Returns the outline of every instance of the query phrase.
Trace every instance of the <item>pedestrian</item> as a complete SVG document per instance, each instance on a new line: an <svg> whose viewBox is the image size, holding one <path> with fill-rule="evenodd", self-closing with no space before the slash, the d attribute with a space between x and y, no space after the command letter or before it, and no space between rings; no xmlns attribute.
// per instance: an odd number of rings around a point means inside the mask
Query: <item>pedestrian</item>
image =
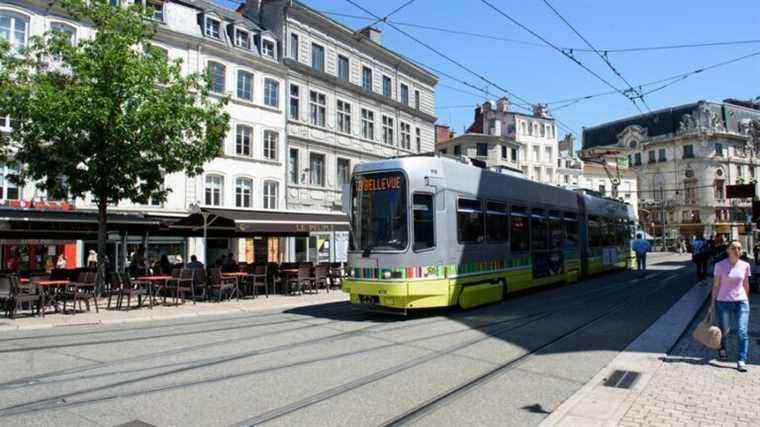
<svg viewBox="0 0 760 427"><path fill-rule="evenodd" d="M644 239L641 233L638 233L632 245L632 249L634 250L636 256L637 264L637 270L642 271L646 271L646 255L650 250L650 245L648 241Z"/></svg>
<svg viewBox="0 0 760 427"><path fill-rule="evenodd" d="M87 263L87 267L92 269L96 268L97 264L98 256L96 251L92 249L90 249L88 253Z"/></svg>
<svg viewBox="0 0 760 427"><path fill-rule="evenodd" d="M756 242L753 247L753 251L754 261L755 265L760 265L760 242Z"/></svg>
<svg viewBox="0 0 760 427"><path fill-rule="evenodd" d="M64 254L60 254L56 262L56 268L59 269L65 269L67 266L67 262L66 258Z"/></svg>
<svg viewBox="0 0 760 427"><path fill-rule="evenodd" d="M197 256L193 254L190 258L191 261L187 264L187 268L193 270L198 269L202 269L204 268L204 264L198 261Z"/></svg>
<svg viewBox="0 0 760 427"><path fill-rule="evenodd" d="M748 298L751 269L749 263L741 260L740 256L742 248L739 241L731 241L727 249L728 258L715 264L714 284L712 290L712 301L715 305L720 329L722 333L721 346L718 359L727 360L726 338L730 329L731 319L733 318L737 326L738 351L737 358L737 369L741 372L746 372L746 364L748 349L748 326L750 309Z"/></svg>
<svg viewBox="0 0 760 427"><path fill-rule="evenodd" d="M706 279L707 265L709 258L709 247L704 239L702 235L697 236L692 244L692 259L696 265L697 273L697 278L700 283Z"/></svg>

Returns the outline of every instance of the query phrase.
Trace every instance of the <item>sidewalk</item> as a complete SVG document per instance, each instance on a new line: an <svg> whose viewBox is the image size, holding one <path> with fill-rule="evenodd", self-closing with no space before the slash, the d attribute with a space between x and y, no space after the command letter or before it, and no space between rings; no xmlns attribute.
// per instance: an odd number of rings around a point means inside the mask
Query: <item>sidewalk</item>
<svg viewBox="0 0 760 427"><path fill-rule="evenodd" d="M132 322L164 320L184 318L199 316L220 315L251 312L275 311L307 306L348 301L348 295L339 290L334 290L328 293L308 294L293 296L271 295L267 298L263 296L253 299L246 299L217 302L198 302L194 305L190 300L179 306L169 305L157 305L150 309L146 306L139 308L134 308L128 311L122 310L118 311L106 309L106 300L99 301L100 311L96 313L93 306L91 312L79 312L72 314L51 313L41 317L28 315L28 310L21 312L16 319L0 318L0 332L24 329L36 329L66 326L102 324L115 324Z"/></svg>
<svg viewBox="0 0 760 427"><path fill-rule="evenodd" d="M547 417L542 424L548 426L597 426L752 425L760 424L760 346L757 338L760 334L760 295L751 295L750 338L748 373L740 373L735 369L736 337L733 331L729 336L729 362L716 361L717 352L703 347L692 338L692 331L705 312L711 281L707 285L695 286L676 304L586 385ZM640 376L629 389L606 386L604 382L611 377L614 370L636 371Z"/></svg>

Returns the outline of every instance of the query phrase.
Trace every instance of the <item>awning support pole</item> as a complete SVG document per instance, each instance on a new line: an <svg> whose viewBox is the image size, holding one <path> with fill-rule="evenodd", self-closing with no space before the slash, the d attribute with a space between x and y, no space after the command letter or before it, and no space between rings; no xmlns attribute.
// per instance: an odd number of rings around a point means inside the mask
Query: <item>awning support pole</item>
<svg viewBox="0 0 760 427"><path fill-rule="evenodd" d="M122 242L122 251L120 267L120 272L127 272L128 255L129 257L128 250L128 232L125 230L121 237Z"/></svg>

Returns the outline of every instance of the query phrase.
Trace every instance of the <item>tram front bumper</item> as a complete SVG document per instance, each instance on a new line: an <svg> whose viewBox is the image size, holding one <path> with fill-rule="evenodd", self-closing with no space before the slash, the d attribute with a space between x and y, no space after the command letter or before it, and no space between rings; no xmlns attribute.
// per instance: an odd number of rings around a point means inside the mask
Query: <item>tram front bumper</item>
<svg viewBox="0 0 760 427"><path fill-rule="evenodd" d="M374 281L347 279L343 281L342 290L350 295L352 304L366 305L370 306L375 305L383 307L402 309L443 307L451 305L451 290L447 280L416 281L412 283L404 281Z"/></svg>

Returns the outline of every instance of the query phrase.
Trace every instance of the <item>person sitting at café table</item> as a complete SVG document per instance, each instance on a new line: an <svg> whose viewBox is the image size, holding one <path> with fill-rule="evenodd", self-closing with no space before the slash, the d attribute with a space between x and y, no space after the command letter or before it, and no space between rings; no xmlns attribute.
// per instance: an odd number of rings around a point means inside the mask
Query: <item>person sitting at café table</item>
<svg viewBox="0 0 760 427"><path fill-rule="evenodd" d="M234 254L230 252L227 257L225 263L223 264L222 269L225 272L234 272L238 271L238 265L234 257Z"/></svg>
<svg viewBox="0 0 760 427"><path fill-rule="evenodd" d="M187 265L188 270L189 269L202 269L204 268L204 264L198 261L197 256L193 254L190 258L191 260Z"/></svg>
<svg viewBox="0 0 760 427"><path fill-rule="evenodd" d="M167 275L171 274L172 270L174 267L174 265L170 263L169 258L167 254L162 254L160 258L160 270L161 274Z"/></svg>

